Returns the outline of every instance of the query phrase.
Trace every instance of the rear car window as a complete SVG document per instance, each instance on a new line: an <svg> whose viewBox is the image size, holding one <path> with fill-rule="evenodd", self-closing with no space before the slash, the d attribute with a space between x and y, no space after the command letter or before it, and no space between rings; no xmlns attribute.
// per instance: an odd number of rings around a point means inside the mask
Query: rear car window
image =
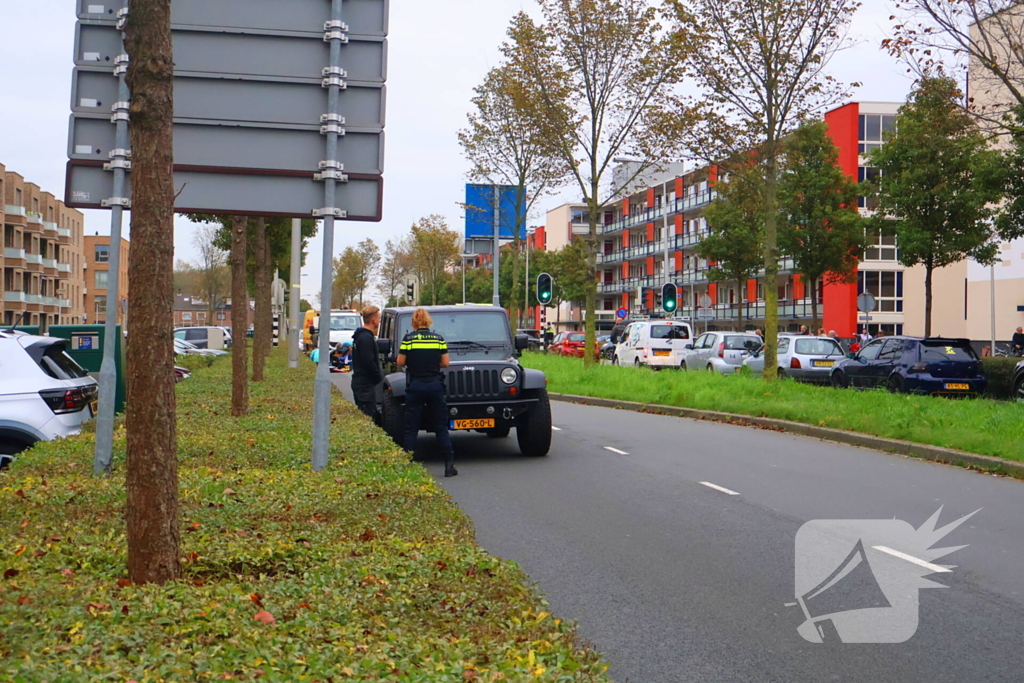
<svg viewBox="0 0 1024 683"><path fill-rule="evenodd" d="M650 335L651 339L664 339L668 340L679 339L689 339L689 331L685 326L679 325L652 325Z"/></svg>
<svg viewBox="0 0 1024 683"><path fill-rule="evenodd" d="M575 342L585 342L585 334L570 334L568 337L568 341Z"/></svg>
<svg viewBox="0 0 1024 683"><path fill-rule="evenodd" d="M38 363L42 370L52 377L60 380L79 379L87 376L86 371L73 360L66 352L62 343L48 345L39 358Z"/></svg>
<svg viewBox="0 0 1024 683"><path fill-rule="evenodd" d="M726 336L724 342L726 350L742 350L755 351L763 344L759 337L751 336Z"/></svg>
<svg viewBox="0 0 1024 683"><path fill-rule="evenodd" d="M797 339L795 349L797 354L808 355L845 355L839 344L833 340L821 339Z"/></svg>
<svg viewBox="0 0 1024 683"><path fill-rule="evenodd" d="M925 341L921 343L920 347L921 351L921 360L934 362L943 361L972 361L977 360L977 356L970 346L958 345L950 345L940 342Z"/></svg>

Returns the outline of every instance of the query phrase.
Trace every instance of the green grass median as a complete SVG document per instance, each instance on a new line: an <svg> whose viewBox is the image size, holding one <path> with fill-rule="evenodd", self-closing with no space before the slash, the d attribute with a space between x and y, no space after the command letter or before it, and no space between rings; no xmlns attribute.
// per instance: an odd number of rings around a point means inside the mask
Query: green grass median
<svg viewBox="0 0 1024 683"><path fill-rule="evenodd" d="M581 360L533 353L523 356L525 365L545 371L549 380L548 390L552 392L774 418L954 449L1024 462L1024 405L983 399L954 400L937 397L891 394L883 390L860 391L802 384L788 379L768 384L758 377L742 375L724 377L713 373L670 370L656 372L649 369L601 365L585 370Z"/></svg>
<svg viewBox="0 0 1024 683"><path fill-rule="evenodd" d="M288 371L283 352L274 352L264 383L251 386L251 415L243 419L230 418L230 361L219 360L178 385L178 408L183 580L167 586L133 586L127 581L124 518L124 431L116 433L115 475L107 480L92 477L92 434L42 445L22 455L0 480L0 681L18 683L253 681L269 682L416 681L463 683L467 681L605 681L606 663L576 640L573 625L553 617L516 564L490 556L476 545L471 523L421 465L414 463L336 393L333 410L331 467L318 475L310 470L313 365L305 360L299 371Z"/></svg>

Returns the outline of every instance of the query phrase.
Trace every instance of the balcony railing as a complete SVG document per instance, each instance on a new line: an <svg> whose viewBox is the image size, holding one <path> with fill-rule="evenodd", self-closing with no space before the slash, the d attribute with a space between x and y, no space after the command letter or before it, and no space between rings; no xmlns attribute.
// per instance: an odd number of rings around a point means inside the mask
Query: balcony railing
<svg viewBox="0 0 1024 683"><path fill-rule="evenodd" d="M4 248L4 257L10 259L25 259L26 253L24 249Z"/></svg>
<svg viewBox="0 0 1024 683"><path fill-rule="evenodd" d="M27 214L27 221L34 224L43 225L43 219L41 215L30 211Z"/></svg>
<svg viewBox="0 0 1024 683"><path fill-rule="evenodd" d="M653 221L664 216L676 214L705 206L717 197L717 193L710 189L693 194L689 194L654 207L643 207L616 221L600 226L599 231L602 235L632 228Z"/></svg>
<svg viewBox="0 0 1024 683"><path fill-rule="evenodd" d="M57 229L57 234L61 237L71 239L71 230L67 228L63 228L58 226Z"/></svg>
<svg viewBox="0 0 1024 683"><path fill-rule="evenodd" d="M24 207L19 205L5 205L4 212L9 216L16 216L27 217L28 213Z"/></svg>
<svg viewBox="0 0 1024 683"><path fill-rule="evenodd" d="M71 273L71 265L66 263L57 263L57 270L61 272L67 273Z"/></svg>
<svg viewBox="0 0 1024 683"><path fill-rule="evenodd" d="M25 259L28 263L38 265L42 265L43 259L41 255L39 254L26 253Z"/></svg>
<svg viewBox="0 0 1024 683"><path fill-rule="evenodd" d="M58 263L56 259L52 259L42 258L42 263L45 268L56 269L58 268Z"/></svg>
<svg viewBox="0 0 1024 683"><path fill-rule="evenodd" d="M7 303L25 303L28 295L23 292L13 291L4 291L4 301Z"/></svg>
<svg viewBox="0 0 1024 683"><path fill-rule="evenodd" d="M44 231L52 232L56 234L58 231L58 225L56 222L48 221L42 221Z"/></svg>

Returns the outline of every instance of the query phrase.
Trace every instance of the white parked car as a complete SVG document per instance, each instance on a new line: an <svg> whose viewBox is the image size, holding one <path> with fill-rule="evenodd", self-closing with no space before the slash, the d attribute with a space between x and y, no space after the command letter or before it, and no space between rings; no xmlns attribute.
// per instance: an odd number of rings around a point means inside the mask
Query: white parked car
<svg viewBox="0 0 1024 683"><path fill-rule="evenodd" d="M216 356L227 355L228 351L209 349L202 349L191 343L175 337L174 340L174 347L176 355L193 355Z"/></svg>
<svg viewBox="0 0 1024 683"><path fill-rule="evenodd" d="M41 441L51 440L79 433L83 424L94 417L98 407L98 384L66 352L66 340L7 331L0 331L0 419L0 460L5 464L14 455Z"/></svg>
<svg viewBox="0 0 1024 683"><path fill-rule="evenodd" d="M837 362L845 357L845 352L837 341L828 337L816 337L796 335L780 335L778 339L778 373L779 377L788 376L801 381L829 384L830 374ZM762 373L764 366L763 347L746 359L743 364L756 374Z"/></svg>
<svg viewBox="0 0 1024 683"><path fill-rule="evenodd" d="M701 335L691 344L686 345L681 366L685 370L701 370L714 371L724 375L732 374L739 370L746 358L763 345L761 337L753 333L713 331Z"/></svg>
<svg viewBox="0 0 1024 683"><path fill-rule="evenodd" d="M633 321L625 328L614 351L612 363L616 365L646 366L658 369L665 367L680 368L682 363L685 345L692 339L692 330L689 323L672 320Z"/></svg>

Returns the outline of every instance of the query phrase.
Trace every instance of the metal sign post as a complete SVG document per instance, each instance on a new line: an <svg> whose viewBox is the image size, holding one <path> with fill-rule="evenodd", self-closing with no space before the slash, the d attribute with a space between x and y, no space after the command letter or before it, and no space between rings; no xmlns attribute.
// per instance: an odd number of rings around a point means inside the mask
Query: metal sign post
<svg viewBox="0 0 1024 683"><path fill-rule="evenodd" d="M334 226L336 217L343 217L344 213L336 207L336 182L348 180L343 174L344 166L337 161L338 140L344 120L337 111L345 72L341 66L341 49L346 27L342 20L343 0L332 0L332 19L325 28L329 30L324 40L330 40L330 67L325 72L324 86L329 89L328 110L322 119L328 124L323 131L327 134L326 159L321 165L324 170L320 176L325 182L324 207L316 213L324 217L319 344L319 361L315 381L312 468L317 472L324 470L328 463L330 416L332 385L330 379L330 337L333 281Z"/></svg>
<svg viewBox="0 0 1024 683"><path fill-rule="evenodd" d="M123 26L128 11L122 10L118 15L118 31L121 37L114 75L117 79L117 101L111 105L112 115L111 119L115 124L115 146L109 153L110 162L104 165L104 169L113 171L113 192L101 203L112 208L109 254L103 353L99 378L99 409L94 456L94 474L99 475L110 475L112 466L113 444L117 374L115 357L118 313L121 309L119 294L120 252L124 208L129 205L125 191L125 172L130 166L130 146L128 122L130 93L126 82L127 60L123 47Z"/></svg>
<svg viewBox="0 0 1024 683"><path fill-rule="evenodd" d="M290 279L289 324L288 342L289 356L289 368L294 369L298 368L300 349L301 328L299 319L300 311L301 287L301 219L296 218L292 220Z"/></svg>
<svg viewBox="0 0 1024 683"><path fill-rule="evenodd" d="M500 223L501 215L500 211L501 193L501 188L497 185L493 185L493 204L494 208L493 229L493 289L492 304L496 307L500 307L500 295L499 291L500 283L500 275L499 271L500 261Z"/></svg>

